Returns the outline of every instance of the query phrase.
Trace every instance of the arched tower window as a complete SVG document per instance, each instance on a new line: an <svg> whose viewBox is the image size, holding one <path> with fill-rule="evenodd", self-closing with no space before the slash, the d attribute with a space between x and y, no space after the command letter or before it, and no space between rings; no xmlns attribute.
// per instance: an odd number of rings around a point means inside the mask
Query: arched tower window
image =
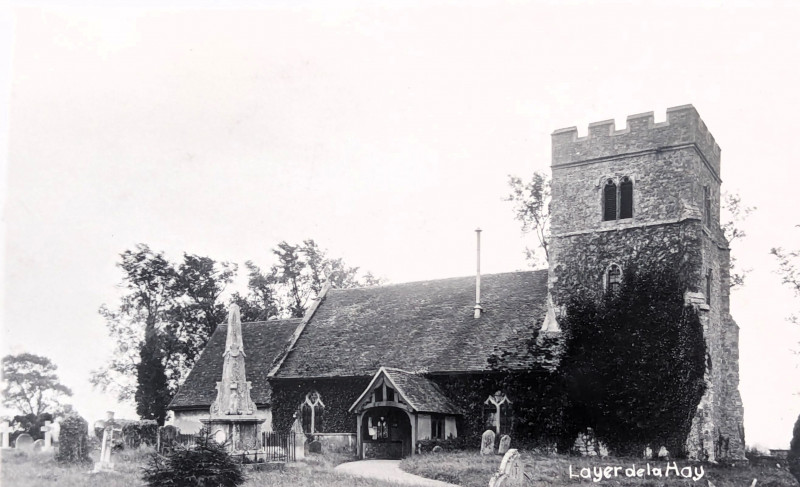
<svg viewBox="0 0 800 487"><path fill-rule="evenodd" d="M633 208L633 183L628 176L622 178L620 186L620 204L619 219L623 219L632 218Z"/></svg>
<svg viewBox="0 0 800 487"><path fill-rule="evenodd" d="M606 292L614 293L618 292L621 286L622 278L622 271L621 267L617 264L611 264L607 269L605 275L605 288Z"/></svg>
<svg viewBox="0 0 800 487"><path fill-rule="evenodd" d="M711 227L711 194L709 186L704 186L703 189L704 196L703 207L703 219L704 223L707 227Z"/></svg>
<svg viewBox="0 0 800 487"><path fill-rule="evenodd" d="M606 221L617 220L617 185L612 179L608 179L604 187L603 194L603 220Z"/></svg>
<svg viewBox="0 0 800 487"><path fill-rule="evenodd" d="M324 411L325 406L318 392L314 391L307 394L303 403L301 406L303 431L306 433L315 433L322 432L323 427Z"/></svg>

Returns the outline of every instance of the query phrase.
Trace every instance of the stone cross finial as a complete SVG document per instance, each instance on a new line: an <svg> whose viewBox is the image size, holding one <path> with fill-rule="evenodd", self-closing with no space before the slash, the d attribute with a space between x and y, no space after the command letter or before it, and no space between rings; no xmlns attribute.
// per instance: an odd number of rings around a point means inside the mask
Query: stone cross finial
<svg viewBox="0 0 800 487"><path fill-rule="evenodd" d="M13 431L8 422L9 421L4 421L0 426L0 435L2 435L2 448L9 448L9 444L10 434Z"/></svg>
<svg viewBox="0 0 800 487"><path fill-rule="evenodd" d="M52 422L48 420L49 421L45 421L45 425L40 428L40 431L44 432L44 443L43 450L49 450L52 446Z"/></svg>

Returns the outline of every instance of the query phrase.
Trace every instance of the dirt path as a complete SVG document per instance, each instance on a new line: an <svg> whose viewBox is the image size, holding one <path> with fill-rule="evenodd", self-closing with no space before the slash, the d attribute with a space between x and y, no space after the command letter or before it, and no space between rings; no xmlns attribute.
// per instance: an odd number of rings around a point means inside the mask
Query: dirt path
<svg viewBox="0 0 800 487"><path fill-rule="evenodd" d="M384 480L401 484L418 486L423 487L458 487L453 484L425 478L401 470L399 466L400 460L363 460L341 464L335 467L335 471L349 474L355 476Z"/></svg>

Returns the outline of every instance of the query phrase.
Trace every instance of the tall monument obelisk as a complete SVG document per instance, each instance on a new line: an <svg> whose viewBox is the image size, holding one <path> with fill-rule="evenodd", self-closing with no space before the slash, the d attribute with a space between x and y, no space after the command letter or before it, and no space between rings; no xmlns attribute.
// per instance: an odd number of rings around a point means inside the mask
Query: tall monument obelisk
<svg viewBox="0 0 800 487"><path fill-rule="evenodd" d="M217 396L210 409L210 418L201 420L218 442L226 441L230 451L242 451L255 450L260 447L259 426L265 419L256 417L257 409L250 395L251 383L246 380L245 361L240 311L236 304L232 304L229 311L222 375L222 380L216 384Z"/></svg>

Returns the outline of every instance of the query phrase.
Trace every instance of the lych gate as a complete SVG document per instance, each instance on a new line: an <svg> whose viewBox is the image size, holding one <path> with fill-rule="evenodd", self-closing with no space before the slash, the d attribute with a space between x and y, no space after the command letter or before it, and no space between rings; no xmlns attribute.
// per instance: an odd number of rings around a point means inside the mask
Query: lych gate
<svg viewBox="0 0 800 487"><path fill-rule="evenodd" d="M457 436L456 417L462 414L444 395L436 384L421 376L403 370L382 367L374 376L369 385L350 408L350 412L356 414L358 454L360 458L400 458L414 454L416 441L431 439L444 439Z"/></svg>

